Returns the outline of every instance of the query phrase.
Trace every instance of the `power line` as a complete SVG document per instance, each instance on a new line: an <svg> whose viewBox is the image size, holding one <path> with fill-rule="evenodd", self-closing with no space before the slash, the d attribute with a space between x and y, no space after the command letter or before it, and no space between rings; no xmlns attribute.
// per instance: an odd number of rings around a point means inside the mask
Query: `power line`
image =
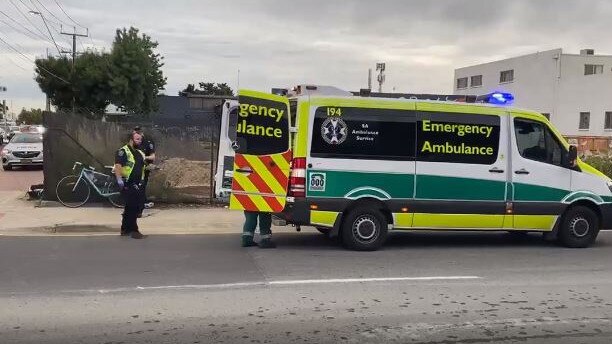
<svg viewBox="0 0 612 344"><path fill-rule="evenodd" d="M35 5L33 6L37 7L34 3L34 1L35 1L39 4L52 16L60 22L60 26L62 25L71 26L69 23L65 22L48 9L42 2L38 0L29 0Z"/></svg>
<svg viewBox="0 0 612 344"><path fill-rule="evenodd" d="M0 41L27 60L35 64L36 65L36 63L26 55L17 49L1 37L0 36ZM38 68L46 72L50 75L67 84L71 84L71 83L62 78L58 76L52 72L41 66L36 66Z"/></svg>
<svg viewBox="0 0 612 344"><path fill-rule="evenodd" d="M69 15L68 14L60 4L58 1L59 0L54 0L54 1L60 9L66 16L67 17L75 24L83 28L87 28L86 27L82 25L77 22Z"/></svg>
<svg viewBox="0 0 612 344"><path fill-rule="evenodd" d="M9 61L10 62L19 68L25 71L32 71L22 66L16 62L7 54L5 55L4 55Z"/></svg>
<svg viewBox="0 0 612 344"><path fill-rule="evenodd" d="M22 27L30 33L31 35L28 35L17 29L11 25L5 22L8 26L21 33L22 33L31 38L47 40L47 38L38 34L33 31L32 31L24 25L18 22L3 11L0 11L1 14L5 16L12 21L16 23ZM34 35L34 37L30 36Z"/></svg>
<svg viewBox="0 0 612 344"><path fill-rule="evenodd" d="M46 35L42 30L31 21L29 17L24 14L24 13L19 7L13 0L9 0L11 3L17 10L26 20L28 22L40 33L44 36Z"/></svg>

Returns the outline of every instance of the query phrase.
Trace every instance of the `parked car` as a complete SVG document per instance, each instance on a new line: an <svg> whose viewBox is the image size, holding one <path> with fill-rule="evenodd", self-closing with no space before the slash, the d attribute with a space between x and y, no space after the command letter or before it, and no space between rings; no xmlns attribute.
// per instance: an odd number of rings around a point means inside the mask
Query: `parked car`
<svg viewBox="0 0 612 344"><path fill-rule="evenodd" d="M4 129L0 128L0 145L3 145L6 139L7 141L8 137L8 136Z"/></svg>
<svg viewBox="0 0 612 344"><path fill-rule="evenodd" d="M43 166L43 139L41 134L37 133L23 133L17 132L12 138L6 146L2 150L0 154L2 162L2 166L4 170L11 170L15 166Z"/></svg>
<svg viewBox="0 0 612 344"><path fill-rule="evenodd" d="M19 126L10 126L8 131L8 135L7 139L10 141L14 135L21 132Z"/></svg>

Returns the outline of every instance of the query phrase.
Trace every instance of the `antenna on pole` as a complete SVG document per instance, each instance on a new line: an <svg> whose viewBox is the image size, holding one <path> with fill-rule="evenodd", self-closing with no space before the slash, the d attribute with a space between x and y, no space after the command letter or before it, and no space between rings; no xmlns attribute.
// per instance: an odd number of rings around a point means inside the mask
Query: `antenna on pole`
<svg viewBox="0 0 612 344"><path fill-rule="evenodd" d="M386 64L383 62L381 63L377 63L376 65L376 69L379 73L377 77L377 80L379 84L379 87L378 92L381 93L382 91L382 86L385 80L385 75L384 73Z"/></svg>
<svg viewBox="0 0 612 344"><path fill-rule="evenodd" d="M368 70L368 88L371 92L372 86L372 70L370 67Z"/></svg>

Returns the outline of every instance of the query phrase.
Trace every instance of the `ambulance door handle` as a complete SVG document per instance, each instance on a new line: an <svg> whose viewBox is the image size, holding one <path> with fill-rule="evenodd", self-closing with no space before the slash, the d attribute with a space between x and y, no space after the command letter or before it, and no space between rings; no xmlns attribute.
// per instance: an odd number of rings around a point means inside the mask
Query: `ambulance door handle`
<svg viewBox="0 0 612 344"><path fill-rule="evenodd" d="M526 170L523 168L524 169L517 170L513 173L518 174L525 174L525 175L530 173L530 172Z"/></svg>
<svg viewBox="0 0 612 344"><path fill-rule="evenodd" d="M495 167L491 169L490 168L489 172L494 173L504 173L504 170L500 169L496 167Z"/></svg>
<svg viewBox="0 0 612 344"><path fill-rule="evenodd" d="M252 169L247 167L248 168L244 168L238 169L235 171L241 173L245 174L249 174L253 172L253 170Z"/></svg>

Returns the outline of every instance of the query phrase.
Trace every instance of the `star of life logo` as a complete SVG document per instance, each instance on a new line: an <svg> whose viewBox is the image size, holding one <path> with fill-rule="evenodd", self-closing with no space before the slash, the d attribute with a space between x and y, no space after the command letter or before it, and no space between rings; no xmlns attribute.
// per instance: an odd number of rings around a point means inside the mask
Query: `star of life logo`
<svg viewBox="0 0 612 344"><path fill-rule="evenodd" d="M322 123L321 130L321 134L325 142L332 145L338 145L342 143L346 140L347 136L348 129L346 123L342 119L336 118L328 118Z"/></svg>

